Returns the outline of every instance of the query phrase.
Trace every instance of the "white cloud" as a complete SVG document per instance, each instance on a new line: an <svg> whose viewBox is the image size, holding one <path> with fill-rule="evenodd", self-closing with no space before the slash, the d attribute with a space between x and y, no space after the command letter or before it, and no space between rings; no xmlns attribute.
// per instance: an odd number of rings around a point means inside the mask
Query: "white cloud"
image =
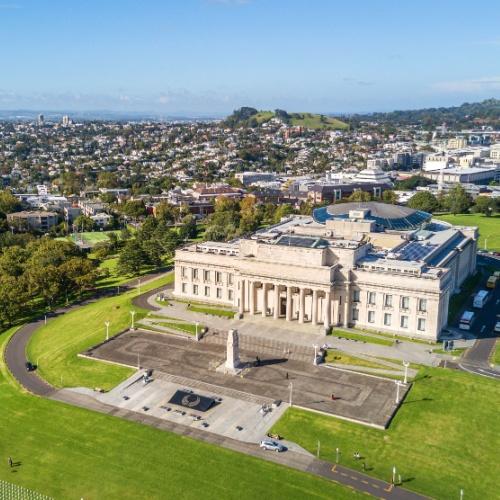
<svg viewBox="0 0 500 500"><path fill-rule="evenodd" d="M500 91L500 76L494 76L490 77L485 77L474 79L451 81L438 82L432 85L434 89L447 92L473 92L496 91Z"/></svg>

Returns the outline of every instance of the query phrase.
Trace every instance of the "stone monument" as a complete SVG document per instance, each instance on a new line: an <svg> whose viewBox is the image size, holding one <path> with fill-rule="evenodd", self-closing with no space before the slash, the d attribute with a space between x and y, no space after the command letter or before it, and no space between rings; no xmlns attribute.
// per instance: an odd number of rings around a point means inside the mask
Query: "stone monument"
<svg viewBox="0 0 500 500"><path fill-rule="evenodd" d="M240 360L239 337L237 330L231 329L228 332L226 350L226 361L216 370L227 374L231 374L235 375L239 374L243 370L243 366Z"/></svg>

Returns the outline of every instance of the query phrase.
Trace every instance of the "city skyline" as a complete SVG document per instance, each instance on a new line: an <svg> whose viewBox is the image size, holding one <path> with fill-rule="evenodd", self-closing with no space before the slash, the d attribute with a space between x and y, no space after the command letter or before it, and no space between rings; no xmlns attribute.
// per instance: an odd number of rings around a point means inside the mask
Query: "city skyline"
<svg viewBox="0 0 500 500"><path fill-rule="evenodd" d="M474 17L473 22L466 13L469 7L465 2L421 2L417 5L399 5L385 0L376 6L366 1L351 6L335 2L316 1L313 8L301 1L267 3L259 0L192 0L184 3L151 1L142 6L130 1L101 5L93 0L83 5L68 5L60 1L48 2L18 0L0 5L0 40L5 71L0 84L0 109L32 109L62 111L110 110L120 112L153 112L168 115L224 115L245 104L257 108L330 113L362 112L456 105L466 101L476 101L500 95L500 73L491 62L499 58L500 38L494 34L500 15L500 8L493 2L485 2L481 9L489 14Z"/></svg>

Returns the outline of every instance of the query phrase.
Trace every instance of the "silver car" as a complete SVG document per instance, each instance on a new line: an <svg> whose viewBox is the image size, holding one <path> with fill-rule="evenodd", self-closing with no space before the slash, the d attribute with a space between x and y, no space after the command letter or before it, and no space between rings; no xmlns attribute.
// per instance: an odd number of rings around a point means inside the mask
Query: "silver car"
<svg viewBox="0 0 500 500"><path fill-rule="evenodd" d="M267 450L279 452L282 452L286 450L286 447L279 443L279 442L272 440L262 440L260 443L260 448Z"/></svg>

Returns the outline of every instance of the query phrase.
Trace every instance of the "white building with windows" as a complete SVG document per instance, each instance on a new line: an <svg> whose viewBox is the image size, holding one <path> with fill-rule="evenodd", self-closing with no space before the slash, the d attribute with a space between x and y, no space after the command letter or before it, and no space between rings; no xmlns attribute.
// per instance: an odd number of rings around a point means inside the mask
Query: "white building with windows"
<svg viewBox="0 0 500 500"><path fill-rule="evenodd" d="M476 270L477 228L456 227L437 221L431 221L431 215L405 207L369 202L339 204L315 210L313 217L298 216L257 232L250 237L225 243L212 242L190 245L176 251L175 260L175 295L179 298L235 307L242 316L259 314L272 320L306 323L325 331L334 326L354 327L436 340L447 323L449 301L452 294L458 292L464 279Z"/></svg>

